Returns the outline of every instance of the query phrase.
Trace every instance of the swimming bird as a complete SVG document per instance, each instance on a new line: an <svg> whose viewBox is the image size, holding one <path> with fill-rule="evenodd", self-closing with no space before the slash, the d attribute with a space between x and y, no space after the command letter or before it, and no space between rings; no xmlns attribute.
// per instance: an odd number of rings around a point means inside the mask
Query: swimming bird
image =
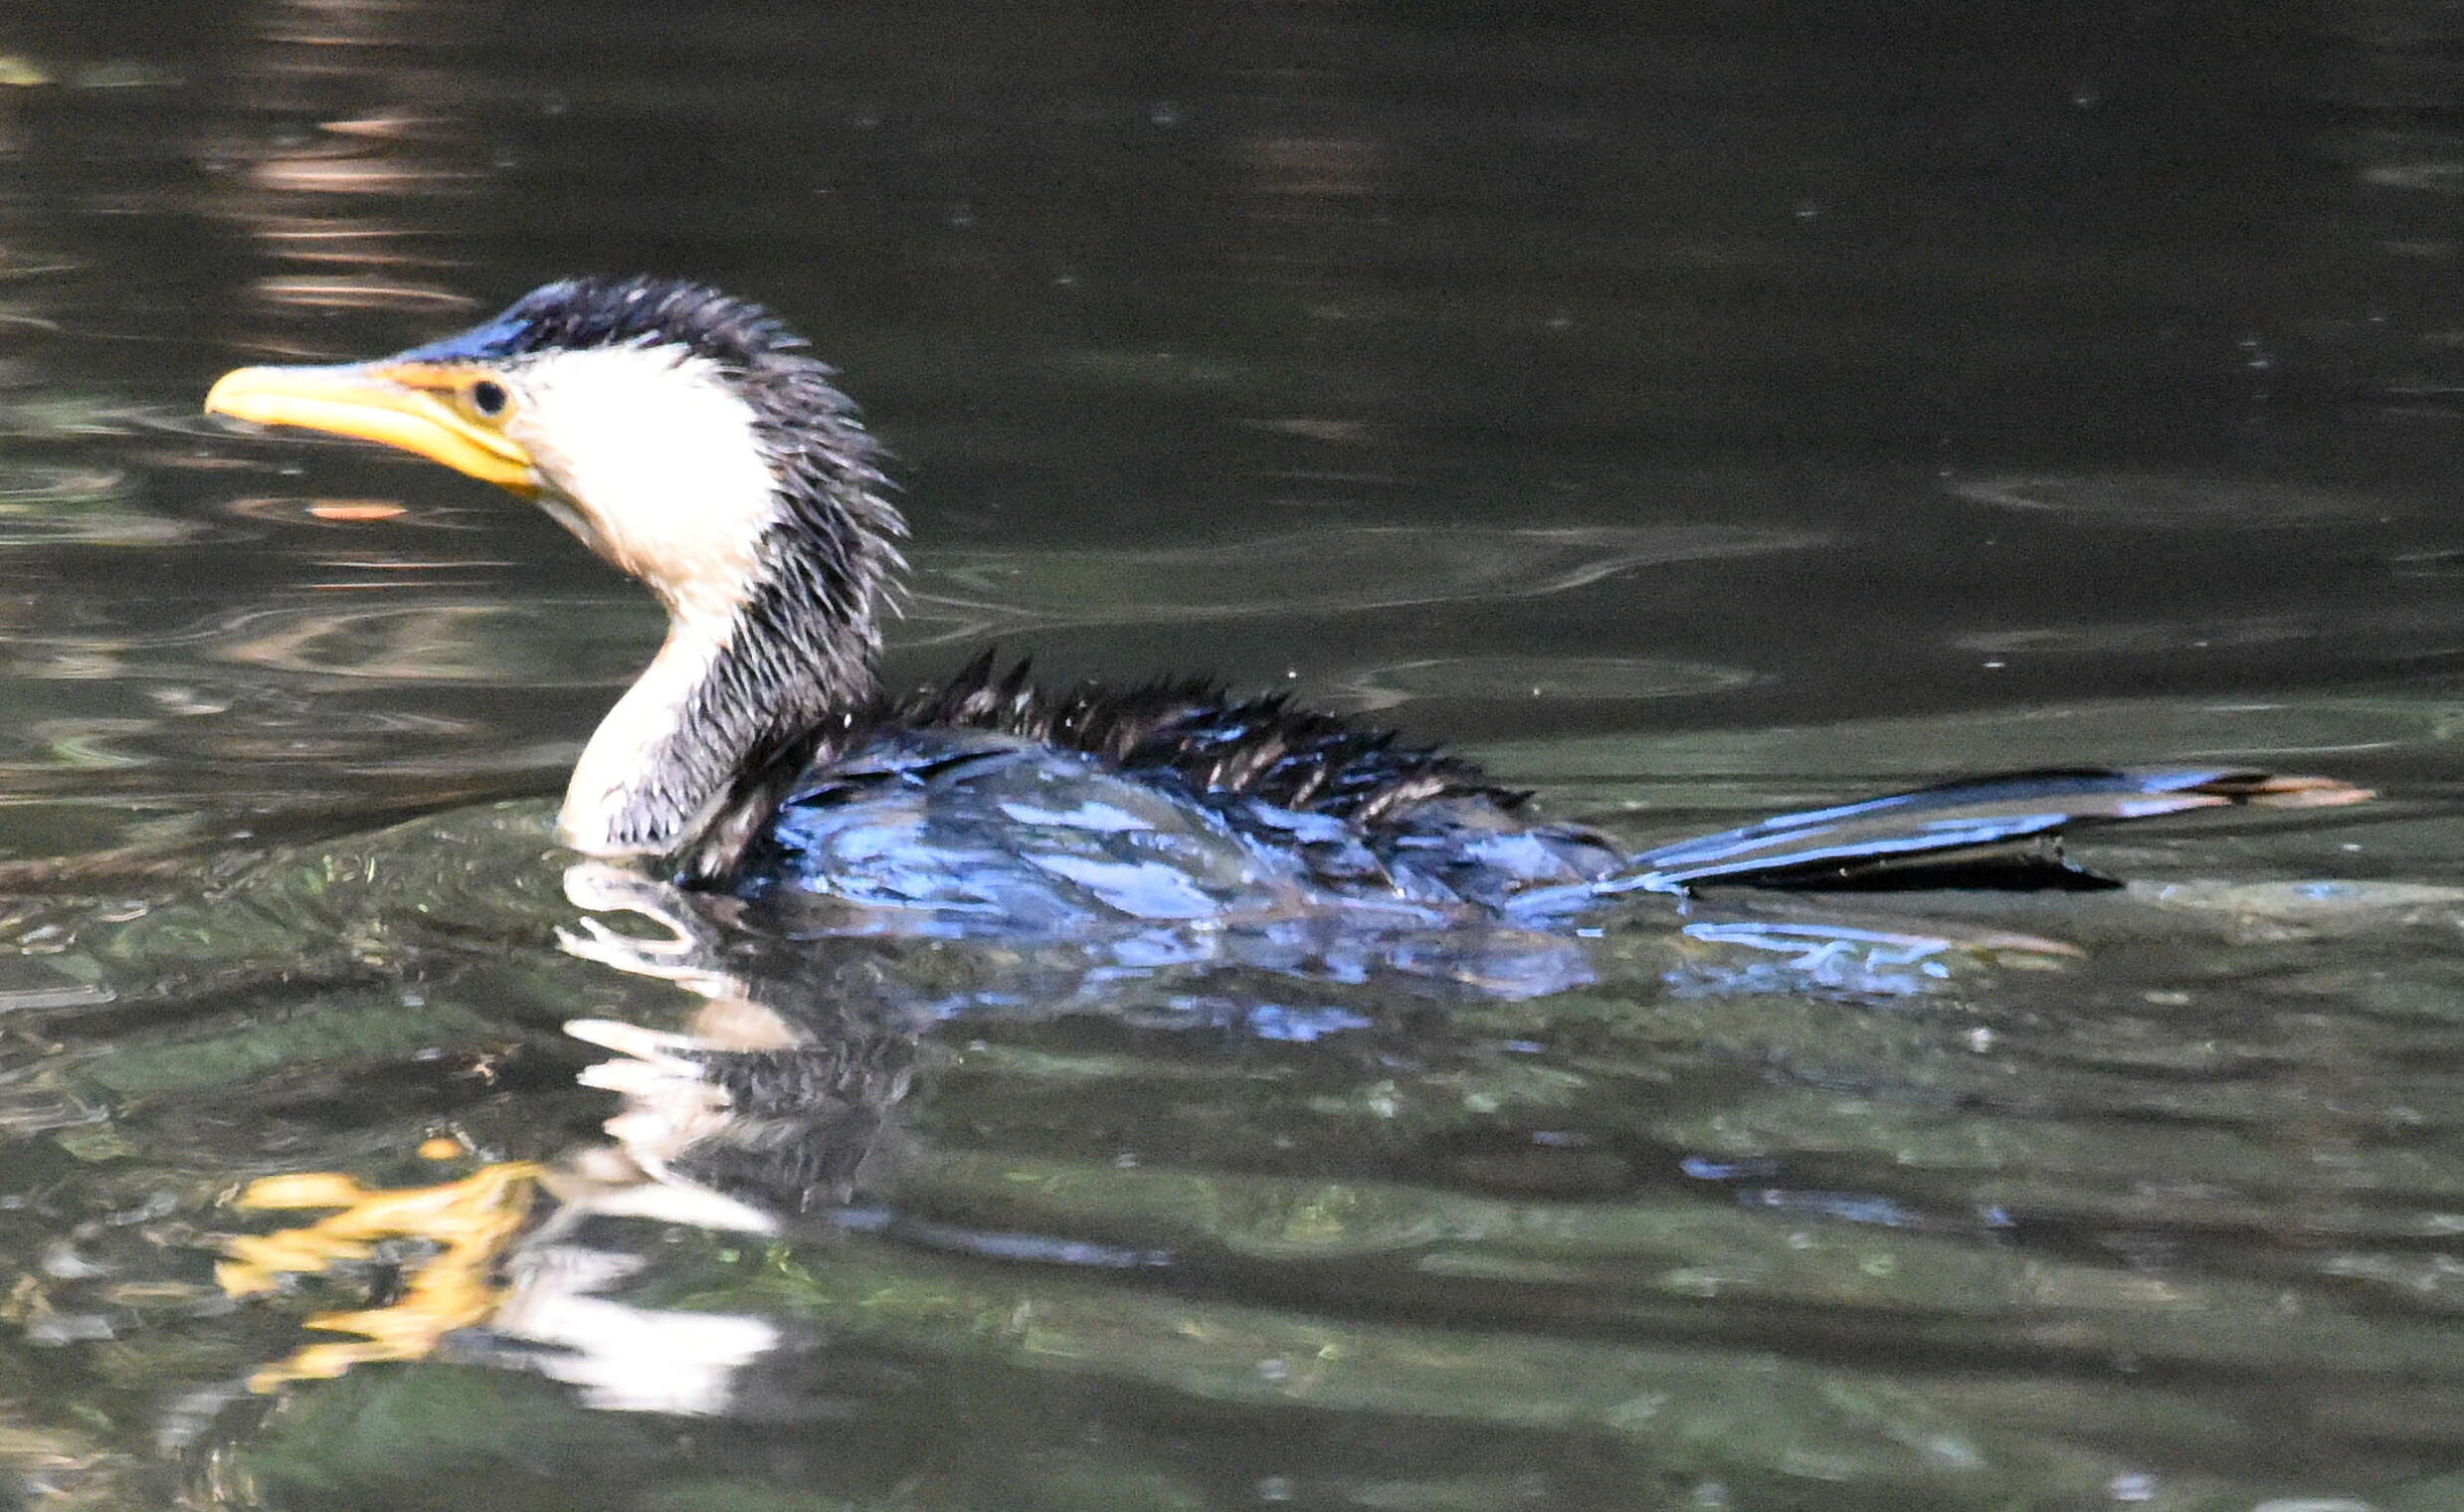
<svg viewBox="0 0 2464 1512"><path fill-rule="evenodd" d="M558 815L563 841L586 855L662 861L675 880L745 893L783 887L1032 924L1107 908L1136 917L1191 918L1292 897L1495 912L1540 897L1556 906L1633 887L1881 885L1932 881L2102 884L2046 847L2064 828L2231 805L2318 806L2369 796L2347 783L2234 768L2050 771L1973 780L1774 820L1636 852L1591 829L1537 819L1522 794L1461 759L1272 697L1232 697L1203 680L1172 678L1114 691L1086 683L1045 689L982 657L945 685L896 696L881 687L882 620L901 573L905 521L889 500L881 454L827 364L767 308L686 280L630 276L549 283L476 327L372 362L237 369L215 383L205 407L230 418L367 439L423 456L534 502L602 558L646 585L668 616L664 644L584 747Z"/></svg>

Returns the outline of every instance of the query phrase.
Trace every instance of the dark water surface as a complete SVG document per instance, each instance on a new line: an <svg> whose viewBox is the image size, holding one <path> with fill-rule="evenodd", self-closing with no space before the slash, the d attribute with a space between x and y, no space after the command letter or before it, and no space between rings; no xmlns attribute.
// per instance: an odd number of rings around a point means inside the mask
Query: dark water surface
<svg viewBox="0 0 2464 1512"><path fill-rule="evenodd" d="M2431 1512L2464 1504L2464 902L2453 740L2464 723L2464 530L2451 509L2464 416L2464 25L2447 5L1525 6L456 3L452 0L16 1L0 13L0 725L9 955L0 965L0 1462L22 1507L823 1509L1604 1508ZM2094 760L2256 760L2381 786L2370 809L2134 834L2086 850L2139 884L2097 897L1634 902L1586 939L1485 935L1304 972L1189 932L1086 945L777 939L555 850L544 800L660 633L655 608L530 511L439 470L343 445L228 434L197 416L211 377L244 360L373 354L440 333L556 274L686 271L778 304L835 359L899 458L919 576L893 661L920 676L997 638L1063 673L1206 669L1442 736L1637 840L1970 769ZM722 1128L687 1050L760 1044L784 1022L806 1045L786 1092L732 1058L768 1121Z"/></svg>

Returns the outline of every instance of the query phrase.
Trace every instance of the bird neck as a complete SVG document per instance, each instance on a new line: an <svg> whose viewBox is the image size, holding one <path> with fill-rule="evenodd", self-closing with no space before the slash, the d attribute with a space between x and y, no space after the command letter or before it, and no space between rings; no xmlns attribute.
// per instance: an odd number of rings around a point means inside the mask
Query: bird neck
<svg viewBox="0 0 2464 1512"><path fill-rule="evenodd" d="M746 599L731 607L669 602L669 632L656 658L598 727L576 767L558 820L564 840L574 849L593 855L666 855L694 848L687 869L703 876L725 871L809 758L833 753L877 688L878 630L873 620L871 584L847 594L789 564L765 575Z"/></svg>

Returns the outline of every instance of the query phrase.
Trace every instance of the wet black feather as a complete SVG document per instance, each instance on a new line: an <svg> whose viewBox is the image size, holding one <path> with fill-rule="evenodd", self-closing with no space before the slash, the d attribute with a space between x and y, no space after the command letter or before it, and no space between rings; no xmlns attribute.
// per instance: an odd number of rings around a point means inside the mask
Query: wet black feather
<svg viewBox="0 0 2464 1512"><path fill-rule="evenodd" d="M412 359L510 359L530 355L632 344L678 344L731 370L747 372L782 359L819 364L805 354L808 343L765 307L692 281L661 276L568 278L533 289L485 324L402 355Z"/></svg>
<svg viewBox="0 0 2464 1512"><path fill-rule="evenodd" d="M1281 694L1238 698L1217 683L1202 678L1163 678L1121 689L1087 681L1056 689L1033 686L1027 661L998 673L996 654L988 650L947 682L879 702L862 719L867 725L948 726L987 730L1093 755L1127 772L1170 778L1195 793L1252 798L1282 808L1337 817L1374 830L1402 820L1418 805L1448 799L1482 799L1504 810L1521 806L1531 794L1494 783L1477 765L1428 746L1400 745L1392 731L1360 728L1334 714L1295 705Z"/></svg>

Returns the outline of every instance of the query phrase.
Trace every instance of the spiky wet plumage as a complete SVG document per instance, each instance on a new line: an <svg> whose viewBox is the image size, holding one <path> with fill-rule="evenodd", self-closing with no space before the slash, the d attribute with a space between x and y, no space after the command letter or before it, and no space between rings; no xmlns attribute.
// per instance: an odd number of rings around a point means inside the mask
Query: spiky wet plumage
<svg viewBox="0 0 2464 1512"><path fill-rule="evenodd" d="M1375 830L1416 805L1439 799L1479 798L1507 811L1523 805L1530 793L1495 784L1475 765L1430 746L1400 745L1394 732L1362 729L1335 715L1294 705L1282 694L1235 699L1221 685L1201 678L1164 678L1122 690L1087 681L1061 690L1038 687L1025 661L998 674L995 655L987 651L942 687L923 689L880 707L876 720L907 725L950 725L1012 735L1094 756L1126 771L1167 772L1196 791L1247 797L1297 812L1324 814Z"/></svg>

